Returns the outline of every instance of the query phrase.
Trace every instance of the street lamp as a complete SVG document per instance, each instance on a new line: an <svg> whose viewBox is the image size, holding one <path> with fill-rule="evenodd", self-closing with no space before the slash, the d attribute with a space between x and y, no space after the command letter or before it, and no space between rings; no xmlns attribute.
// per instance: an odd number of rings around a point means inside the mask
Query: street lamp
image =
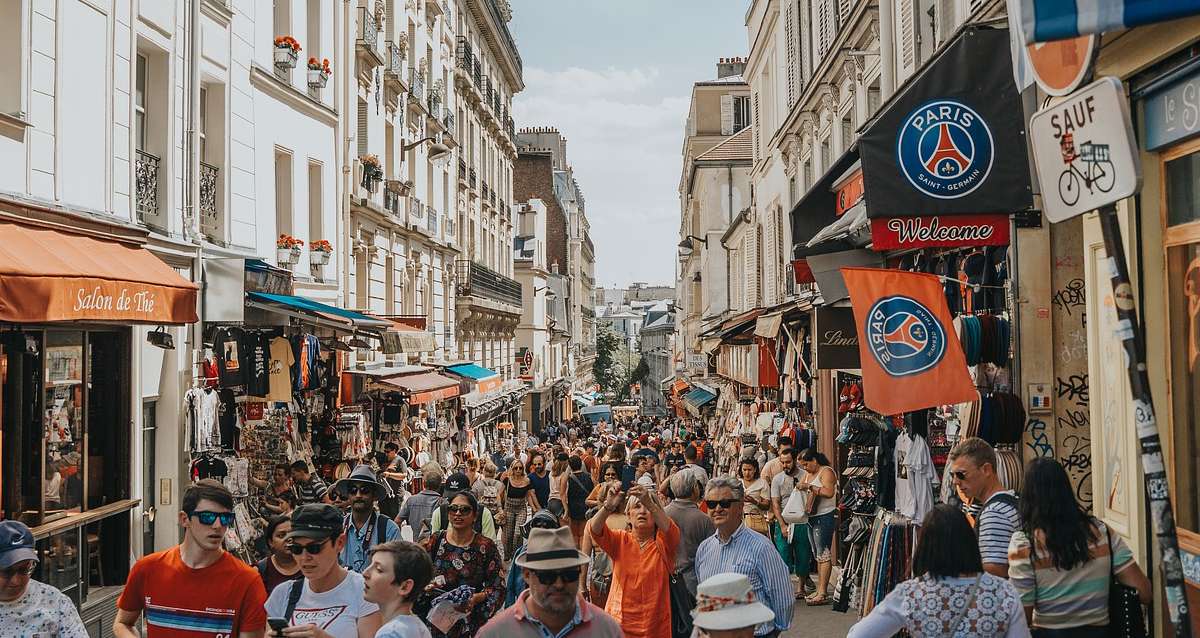
<svg viewBox="0 0 1200 638"><path fill-rule="evenodd" d="M698 237L694 235L688 235L678 244L678 248L686 250L694 250L694 240L702 243L707 247L707 239Z"/></svg>
<svg viewBox="0 0 1200 638"><path fill-rule="evenodd" d="M545 295L546 300L553 300L557 298L557 294L547 286L542 287L533 289L533 295L536 296L538 292L547 291L546 296Z"/></svg>
<svg viewBox="0 0 1200 638"><path fill-rule="evenodd" d="M444 144L436 140L435 136L429 136L402 147L402 152L407 152L428 141L433 141L428 150L428 158L431 162L435 162L449 156L452 152L450 148Z"/></svg>

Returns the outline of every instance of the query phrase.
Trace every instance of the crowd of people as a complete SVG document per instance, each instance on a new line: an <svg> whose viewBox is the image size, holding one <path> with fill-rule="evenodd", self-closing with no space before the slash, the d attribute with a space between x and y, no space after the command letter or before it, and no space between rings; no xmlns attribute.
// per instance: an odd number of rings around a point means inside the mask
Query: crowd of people
<svg viewBox="0 0 1200 638"><path fill-rule="evenodd" d="M766 439L719 460L701 424L672 420L634 419L591 428L581 423L564 424L524 449L500 449L488 458L461 457L453 468L429 462L414 473L389 447L374 469L365 463L328 488L304 466L279 467L271 493L291 489L264 533L265 558L249 566L222 549L227 528L234 523L234 499L222 483L204 479L187 487L181 502L182 543L136 561L120 598L113 633L120 638L172 636L198 630L228 636L282 635L291 638L368 638L505 636L774 637L789 629L796 603L817 607L829 602L838 481L828 459L815 449L796 450L788 437ZM996 454L984 441L972 438L960 442L948 455L958 500L935 506L919 527L911 580L901 583L851 629L850 636L1009 636L1102 636L1108 623L1108 581L1113 577L1148 604L1151 586L1124 542L1076 504L1064 468L1051 458L1027 463L1020 496L1004 489L996 475ZM87 636L72 603L56 589L29 579L38 561L29 529L12 521L0 525L0 625L31 627L38 636Z"/></svg>

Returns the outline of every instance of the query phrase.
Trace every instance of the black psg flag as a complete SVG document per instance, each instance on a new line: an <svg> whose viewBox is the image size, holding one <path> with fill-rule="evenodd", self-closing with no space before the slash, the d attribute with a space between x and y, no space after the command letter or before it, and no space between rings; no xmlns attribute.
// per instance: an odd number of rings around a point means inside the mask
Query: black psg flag
<svg viewBox="0 0 1200 638"><path fill-rule="evenodd" d="M1029 208L1032 202L1022 103L1012 76L1008 30L969 26L893 99L865 131L859 141L868 211L870 218L943 214L1011 213Z"/></svg>

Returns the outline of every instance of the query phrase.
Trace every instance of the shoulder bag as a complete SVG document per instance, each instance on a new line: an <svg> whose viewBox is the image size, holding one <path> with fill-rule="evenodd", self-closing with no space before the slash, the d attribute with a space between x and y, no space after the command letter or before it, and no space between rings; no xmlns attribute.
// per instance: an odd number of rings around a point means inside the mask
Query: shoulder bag
<svg viewBox="0 0 1200 638"><path fill-rule="evenodd" d="M696 604L695 598L690 592L681 574L674 572L669 576L669 587L671 614L672 638L689 638L693 632L693 618L691 614Z"/></svg>
<svg viewBox="0 0 1200 638"><path fill-rule="evenodd" d="M1109 529L1105 525L1105 535L1110 557L1109 617L1108 634L1111 638L1145 638L1146 634L1143 609L1138 596L1137 590L1120 582L1113 570L1115 566Z"/></svg>

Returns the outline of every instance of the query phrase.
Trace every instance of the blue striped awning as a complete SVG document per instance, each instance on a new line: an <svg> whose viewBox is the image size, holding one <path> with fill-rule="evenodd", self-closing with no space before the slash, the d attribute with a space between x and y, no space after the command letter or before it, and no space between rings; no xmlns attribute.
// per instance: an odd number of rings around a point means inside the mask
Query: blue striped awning
<svg viewBox="0 0 1200 638"><path fill-rule="evenodd" d="M716 399L716 395L700 388L694 388L683 397L684 403L697 409L706 404Z"/></svg>
<svg viewBox="0 0 1200 638"><path fill-rule="evenodd" d="M460 376L476 380L487 379L498 375L497 373L484 367L471 363L464 363L455 365L447 366L446 370Z"/></svg>
<svg viewBox="0 0 1200 638"><path fill-rule="evenodd" d="M1155 23L1200 14L1200 0L1018 0L1025 43L1043 42Z"/></svg>

